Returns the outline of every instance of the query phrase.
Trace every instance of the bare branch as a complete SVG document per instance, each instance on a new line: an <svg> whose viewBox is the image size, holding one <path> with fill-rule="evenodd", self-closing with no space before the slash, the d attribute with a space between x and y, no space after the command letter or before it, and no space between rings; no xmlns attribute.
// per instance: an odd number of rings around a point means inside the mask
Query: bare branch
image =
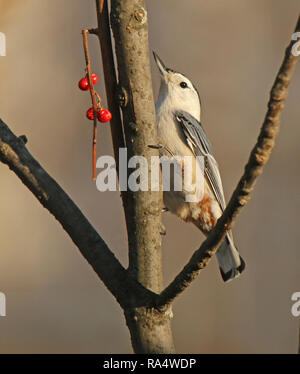
<svg viewBox="0 0 300 374"><path fill-rule="evenodd" d="M286 50L284 59L271 90L268 108L257 142L252 151L244 173L237 186L222 216L218 221L215 227L201 246L193 255L185 267L170 284L159 296L157 307L162 308L169 304L187 288L198 275L203 268L205 268L223 240L228 230L232 228L234 222L241 209L246 205L249 200L257 179L262 172L263 166L267 163L274 145L275 138L279 130L280 122L280 115L287 97L288 89L298 57L291 53L294 41L291 42ZM300 31L300 17L299 17L295 31Z"/></svg>
<svg viewBox="0 0 300 374"><path fill-rule="evenodd" d="M23 140L15 136L4 122L0 118L0 161L8 165L11 170L16 174L35 196L39 201L60 223L83 255L106 286L121 304L128 303L128 283L129 279L126 271L116 258L103 240L72 200L31 155L28 151Z"/></svg>

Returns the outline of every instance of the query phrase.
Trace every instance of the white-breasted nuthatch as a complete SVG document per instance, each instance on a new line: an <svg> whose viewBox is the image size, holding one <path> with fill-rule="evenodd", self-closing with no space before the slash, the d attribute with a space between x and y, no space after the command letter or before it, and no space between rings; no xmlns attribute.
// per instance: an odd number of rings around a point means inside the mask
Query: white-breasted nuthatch
<svg viewBox="0 0 300 374"><path fill-rule="evenodd" d="M225 208L225 201L221 179L217 163L213 155L211 145L200 122L201 106L199 93L193 84L184 75L166 67L156 53L153 54L161 76L161 84L156 105L156 112L161 155L177 156L181 157L192 156L196 162L197 156L202 156L204 160L204 181L201 201L195 202L190 202L185 199L186 190L178 191L174 189L164 192L164 203L167 209L185 221L194 223L206 236L215 225ZM245 263L239 254L233 242L232 232L230 230L216 253L222 277L225 282L239 276L245 267ZM192 173L196 172L194 167Z"/></svg>

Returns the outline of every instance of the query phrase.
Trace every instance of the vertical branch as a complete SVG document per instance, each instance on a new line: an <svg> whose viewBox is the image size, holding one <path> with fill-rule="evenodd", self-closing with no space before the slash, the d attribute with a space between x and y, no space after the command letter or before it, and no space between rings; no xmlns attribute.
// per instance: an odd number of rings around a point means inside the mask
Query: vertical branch
<svg viewBox="0 0 300 374"><path fill-rule="evenodd" d="M158 155L158 151L148 147L149 144L157 144L157 137L156 118L151 79L148 41L147 18L144 1L138 0L130 0L120 1L112 0L111 19L116 48L120 87L128 99L126 104L122 107L125 137L127 146L128 158L136 155L143 156L151 166L151 156ZM160 215L161 203L161 193L152 191L147 191L128 192L128 202L127 206L129 222L129 268L131 273L141 284L155 292L161 291L162 282L160 250L161 244L161 219ZM150 170L149 168L146 176L150 182Z"/></svg>
<svg viewBox="0 0 300 374"><path fill-rule="evenodd" d="M86 73L88 78L93 109L93 116L94 114L93 123L93 132L92 155L92 166L93 164L92 173L93 179L96 180L96 155L97 133L97 109L96 94L92 78L91 66L89 53L87 36L89 32L86 28L85 30L82 31L83 38L83 42L86 64Z"/></svg>
<svg viewBox="0 0 300 374"><path fill-rule="evenodd" d="M108 106L112 114L112 118L110 122L111 126L111 130L114 152L116 163L117 172L119 175L119 149L125 147L125 142L123 133L121 116L117 98L118 87L117 82L113 53L110 29L107 0L96 0L97 17L98 25L98 29L93 31L97 34L99 40L101 51L102 60L104 75L106 91ZM122 195L124 200L125 194Z"/></svg>
<svg viewBox="0 0 300 374"><path fill-rule="evenodd" d="M150 167L151 163L151 156L158 156L158 150L149 148L149 144L157 144L157 133L155 107L154 102L150 66L148 38L148 23L146 7L144 0L111 0L111 20L118 66L119 80L119 90L124 98L122 102L123 123L126 145L129 158L136 155L142 156L147 160L148 170L142 175L150 183L151 179ZM147 191L127 192L124 204L127 225L129 248L129 272L131 276L148 289L159 294L163 286L161 248L161 211L162 205L161 192L153 192L149 187ZM125 310L126 321L131 333L132 343L136 353L169 353L174 352L174 348L170 325L170 313L158 315L157 312L147 310L144 306ZM107 6L105 0L103 9Z"/></svg>

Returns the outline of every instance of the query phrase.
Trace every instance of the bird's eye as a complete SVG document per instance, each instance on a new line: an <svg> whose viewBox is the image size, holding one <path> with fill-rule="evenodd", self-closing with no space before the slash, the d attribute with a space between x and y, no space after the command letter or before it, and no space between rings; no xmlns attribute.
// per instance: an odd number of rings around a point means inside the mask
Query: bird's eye
<svg viewBox="0 0 300 374"><path fill-rule="evenodd" d="M180 84L181 88L187 88L188 86L186 82L182 81Z"/></svg>

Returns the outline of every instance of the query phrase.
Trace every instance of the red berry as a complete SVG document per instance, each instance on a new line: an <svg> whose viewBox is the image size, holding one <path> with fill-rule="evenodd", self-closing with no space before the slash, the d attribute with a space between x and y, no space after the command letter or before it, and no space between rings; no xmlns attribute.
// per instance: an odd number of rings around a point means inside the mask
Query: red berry
<svg viewBox="0 0 300 374"><path fill-rule="evenodd" d="M99 121L103 123L108 122L111 120L112 116L112 115L109 110L105 109L100 110L97 114L97 117Z"/></svg>
<svg viewBox="0 0 300 374"><path fill-rule="evenodd" d="M81 79L78 83L79 88L84 91L86 91L90 89L89 82L87 78L85 77Z"/></svg>
<svg viewBox="0 0 300 374"><path fill-rule="evenodd" d="M99 80L97 74L93 73L92 76L93 85L94 83L95 85L98 81Z"/></svg>
<svg viewBox="0 0 300 374"><path fill-rule="evenodd" d="M92 107L88 109L86 113L86 117L90 120L94 120L94 112L93 107Z"/></svg>

